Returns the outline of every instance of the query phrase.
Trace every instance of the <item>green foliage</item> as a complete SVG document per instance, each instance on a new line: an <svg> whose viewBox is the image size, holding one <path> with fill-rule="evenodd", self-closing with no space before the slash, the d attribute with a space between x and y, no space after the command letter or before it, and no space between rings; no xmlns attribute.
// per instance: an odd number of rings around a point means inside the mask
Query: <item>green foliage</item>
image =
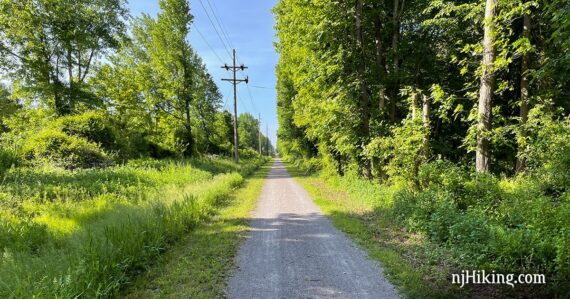
<svg viewBox="0 0 570 299"><path fill-rule="evenodd" d="M420 183L423 191L415 192L404 190L395 193L394 198L393 214L398 221L410 229L425 233L432 241L443 244L465 258L465 266L490 269L503 272L538 273L549 273L553 281L557 282L555 293L563 290L561 282L569 276L566 270L566 252L560 249L560 244L566 244L568 236L565 228L570 224L568 216L570 203L565 199L554 204L548 196L548 190L541 191L539 178L497 179L489 175L469 175L467 171L443 160L423 165L420 170Z"/></svg>
<svg viewBox="0 0 570 299"><path fill-rule="evenodd" d="M95 143L101 146L101 148L109 152L121 150L116 130L108 120L106 116L100 113L94 112L88 112L83 114L61 117L54 122L53 127L59 129L63 132L69 135L84 138L91 142Z"/></svg>
<svg viewBox="0 0 570 299"><path fill-rule="evenodd" d="M50 106L55 112L61 115L68 114L79 108L80 104L88 107L98 104L97 100L92 98L85 86L85 82L100 57L108 50L118 48L119 40L126 30L124 20L127 16L124 1L118 0L74 1L48 0L34 1L28 0L22 1L2 0L0 8L0 56L6 56L8 63L0 72L1 77L7 76L26 91L38 96L42 104Z"/></svg>
<svg viewBox="0 0 570 299"><path fill-rule="evenodd" d="M53 162L55 165L66 168L86 168L104 166L110 162L109 157L98 145L80 137L68 135L60 131L52 129L46 129L39 132L24 143L23 155L30 163L47 162Z"/></svg>
<svg viewBox="0 0 570 299"><path fill-rule="evenodd" d="M160 0L161 12L154 18L146 14L133 19L126 39L127 27L124 23L127 13L123 0L80 1L72 4L65 1L20 1L2 0L0 10L0 51L3 63L0 72L0 144L11 149L19 156L23 150L27 162L52 162L56 165L68 168L103 166L111 156L115 163L141 157L169 158L209 154L229 156L233 153L233 127L231 114L221 110L221 94L205 65L187 40L193 18L187 0ZM247 157L259 148L258 127L250 121L251 115L240 116L241 147ZM268 137L261 135L266 155L272 151ZM4 87L2 78L7 78L8 87Z"/></svg>
<svg viewBox="0 0 570 299"><path fill-rule="evenodd" d="M1 182L0 203L0 246L4 254L0 257L0 297L75 297L80 295L90 297L116 297L130 278L155 261L157 256L182 236L215 213L223 201L243 182L243 178L229 160L194 159L190 161L167 161L145 160L133 161L126 166L89 170L66 170L50 168L13 168ZM264 162L251 160L240 170L249 173Z"/></svg>
<svg viewBox="0 0 570 299"><path fill-rule="evenodd" d="M570 144L570 116L558 116L562 113L556 113L548 112L547 108L540 105L531 110L528 121L522 129L526 132L526 138L520 141L524 149L519 155L528 160L529 166L541 183L544 189L556 195L568 190L570 186Z"/></svg>
<svg viewBox="0 0 570 299"><path fill-rule="evenodd" d="M410 119L403 122L402 126L398 127L393 130L393 136L381 137L373 139L366 147L363 153L368 159L375 160L380 173L385 173L394 179L403 179L407 181L414 181L418 174L419 165L425 161L426 155L422 154L422 146L424 138L427 138L428 133L419 121Z"/></svg>
<svg viewBox="0 0 570 299"><path fill-rule="evenodd" d="M0 176L4 174L7 170L14 166L18 166L20 162L20 158L18 154L12 150L5 148L0 148Z"/></svg>

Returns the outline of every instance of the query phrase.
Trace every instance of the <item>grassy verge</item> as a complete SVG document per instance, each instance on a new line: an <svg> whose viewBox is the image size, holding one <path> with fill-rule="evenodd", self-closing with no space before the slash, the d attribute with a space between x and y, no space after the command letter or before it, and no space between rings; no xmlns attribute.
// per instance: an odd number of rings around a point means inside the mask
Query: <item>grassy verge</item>
<svg viewBox="0 0 570 299"><path fill-rule="evenodd" d="M100 169L71 171L54 168L38 169L13 168L0 181L0 276L0 298L58 297L63 298L116 296L132 277L143 271L180 238L215 214L219 207L244 181L242 174L247 175L260 165L262 161L248 161L238 169L227 159L194 159L185 161L135 161L124 166Z"/></svg>
<svg viewBox="0 0 570 299"><path fill-rule="evenodd" d="M240 243L248 228L248 218L257 201L270 165L266 165L249 177L243 186L223 202L223 207L208 221L201 224L179 242L168 252L162 256L155 266L149 269L146 273L135 280L125 295L130 298L145 298L158 297L181 298L216 298L223 297L223 290L225 286L227 276L234 264L234 257Z"/></svg>
<svg viewBox="0 0 570 299"><path fill-rule="evenodd" d="M387 194L367 194L367 187L353 185L349 188L337 179L332 178L326 179L316 176L307 176L299 169L287 164L288 170L309 193L315 202L329 218L336 227L345 233L364 249L368 252L369 256L381 263L389 280L396 285L402 294L410 298L462 298L467 295L466 290L462 290L451 285L447 279L450 268L441 261L451 260L447 253L440 248L433 246L419 235L410 233L393 224L374 198L387 197Z"/></svg>

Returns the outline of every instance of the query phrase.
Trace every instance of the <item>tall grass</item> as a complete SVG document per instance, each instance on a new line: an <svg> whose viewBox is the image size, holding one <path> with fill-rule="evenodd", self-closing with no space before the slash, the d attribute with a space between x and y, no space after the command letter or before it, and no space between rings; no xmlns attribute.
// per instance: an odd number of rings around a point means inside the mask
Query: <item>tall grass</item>
<svg viewBox="0 0 570 299"><path fill-rule="evenodd" d="M261 162L246 161L248 166L237 169L229 161L218 159L197 159L183 162L147 161L136 161L124 166L104 169L72 171L51 168L37 169L11 169L3 179L0 194L0 247L3 251L0 257L0 298L23 297L105 297L117 295L121 288L129 279L149 265L156 256L162 252L180 236L215 212L217 204L229 196L230 192L243 182L243 177L238 172L248 172Z"/></svg>

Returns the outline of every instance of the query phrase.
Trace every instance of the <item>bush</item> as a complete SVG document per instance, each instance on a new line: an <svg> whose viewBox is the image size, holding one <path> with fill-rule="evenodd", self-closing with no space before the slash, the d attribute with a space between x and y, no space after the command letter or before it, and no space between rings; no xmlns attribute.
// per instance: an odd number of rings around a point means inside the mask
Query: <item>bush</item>
<svg viewBox="0 0 570 299"><path fill-rule="evenodd" d="M152 158L161 159L178 157L178 155L175 151L168 148L160 144L151 141L147 141L146 146L148 155Z"/></svg>
<svg viewBox="0 0 570 299"><path fill-rule="evenodd" d="M24 157L31 162L47 162L52 163L58 166L70 169L77 168L87 168L103 166L109 163L109 159L107 155L98 145L78 136L70 136L60 131L52 129L45 129L40 132L25 142L23 150Z"/></svg>
<svg viewBox="0 0 570 299"><path fill-rule="evenodd" d="M6 149L0 147L0 175L4 174L7 170L11 168L11 167L19 164L19 158L18 154L14 151Z"/></svg>
<svg viewBox="0 0 570 299"><path fill-rule="evenodd" d="M428 132L419 121L410 119L405 119L402 125L393 129L393 136L379 137L372 140L364 149L363 155L370 160L376 160L386 172L392 181L401 179L405 182L412 183L411 186L415 185L418 174L418 168L426 159L426 155L422 154L422 147L424 138L428 136Z"/></svg>
<svg viewBox="0 0 570 299"><path fill-rule="evenodd" d="M542 184L542 189L550 195L557 196L561 194L569 188L570 184L570 147L570 116L557 118L540 105L535 108L529 113L529 119L525 127L527 138L520 141L525 147L521 157L526 158L529 167L535 177Z"/></svg>
<svg viewBox="0 0 570 299"><path fill-rule="evenodd" d="M449 199L444 197L443 200L438 200L431 206L419 207L420 211L424 209L428 210L433 209L433 211L424 225L427 229L428 236L433 240L440 242L447 242L450 238L450 229L458 222L460 215L454 203Z"/></svg>
<svg viewBox="0 0 570 299"><path fill-rule="evenodd" d="M260 156L258 152L250 148L240 148L239 153L239 157L243 159L250 159L259 158Z"/></svg>
<svg viewBox="0 0 570 299"><path fill-rule="evenodd" d="M104 115L96 112L90 112L82 114L61 117L54 122L54 127L71 136L77 136L99 145L105 150L110 151L119 151L121 147L118 141L118 135L115 129L108 121Z"/></svg>

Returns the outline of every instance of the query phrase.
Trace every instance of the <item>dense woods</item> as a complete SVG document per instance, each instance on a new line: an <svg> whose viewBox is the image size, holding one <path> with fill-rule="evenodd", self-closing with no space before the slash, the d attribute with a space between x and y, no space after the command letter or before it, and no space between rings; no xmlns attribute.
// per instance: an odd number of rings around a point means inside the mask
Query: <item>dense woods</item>
<svg viewBox="0 0 570 299"><path fill-rule="evenodd" d="M357 176L388 188L390 197L373 199L390 205L395 222L411 231L425 234L433 242L451 249L464 259L463 268L475 267L505 272L548 273L552 293L566 294L570 273L570 91L570 34L570 8L567 1L514 1L510 0L464 1L421 1L387 0L317 1L281 0L275 9L280 59L277 69L278 81L279 151L282 156L309 169L321 169L326 173L349 177Z"/></svg>
<svg viewBox="0 0 570 299"><path fill-rule="evenodd" d="M159 255L191 230L206 222L230 200L235 189L241 186L245 178L266 161L273 150L268 138L260 133L258 121L247 113L239 116L241 165L230 162L233 151L233 116L222 108L222 95L202 60L187 40L193 20L188 0L159 0L160 10L157 16L130 16L125 0L39 0L0 0L0 252L0 298L38 298L117 297L135 276L154 263Z"/></svg>

